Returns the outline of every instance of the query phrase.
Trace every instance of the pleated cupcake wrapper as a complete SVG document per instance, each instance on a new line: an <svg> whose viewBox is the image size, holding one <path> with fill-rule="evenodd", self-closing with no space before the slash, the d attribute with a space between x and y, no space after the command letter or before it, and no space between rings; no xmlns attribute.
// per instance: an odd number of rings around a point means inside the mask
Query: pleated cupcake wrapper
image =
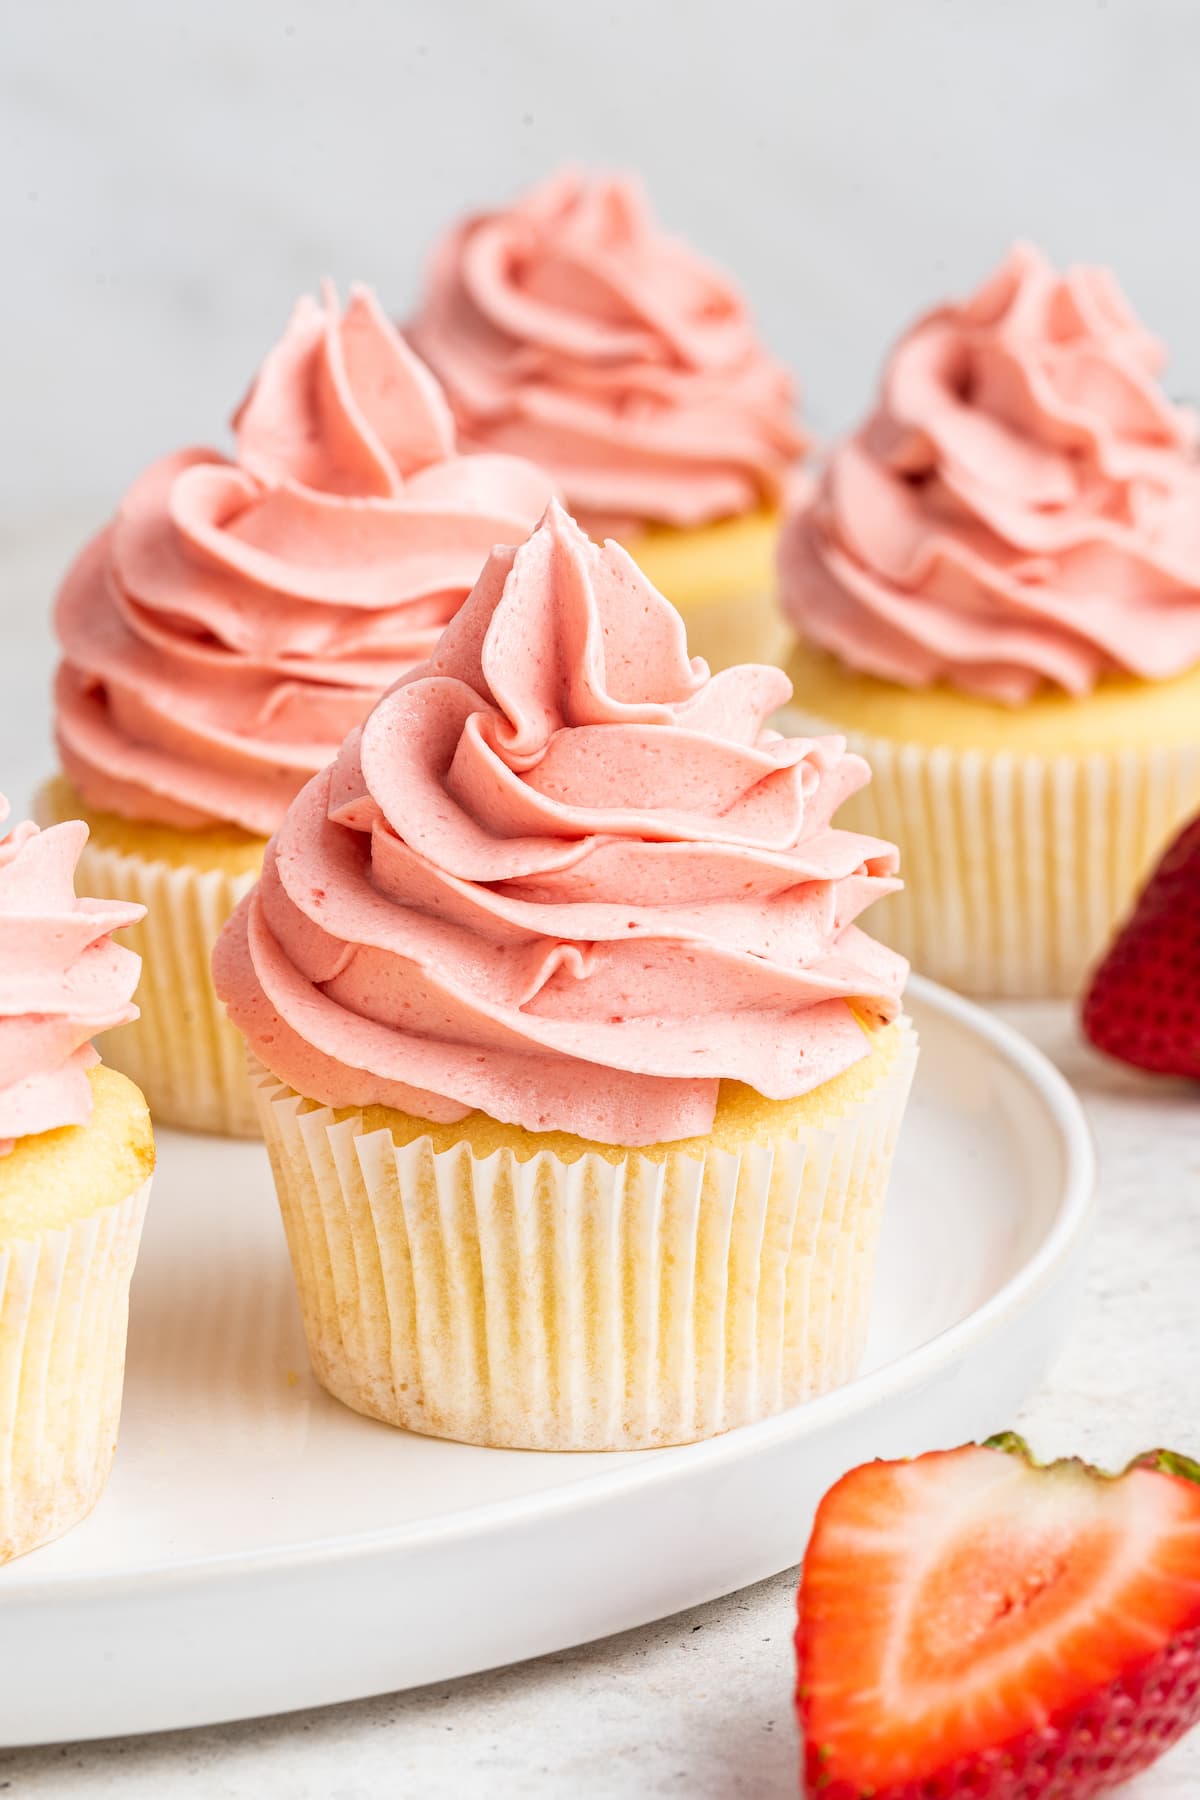
<svg viewBox="0 0 1200 1800"><path fill-rule="evenodd" d="M479 1159L464 1142L438 1153L428 1137L398 1147L387 1129L364 1132L360 1115L337 1121L258 1069L254 1077L315 1372L331 1393L355 1409L411 1430L480 1444L551 1449L633 1448L691 1441L758 1419L846 1381L856 1372L865 1344L879 1228L895 1140L917 1057L916 1033L906 1023L894 1065L867 1100L841 1120L733 1152L669 1153L660 1161L631 1150L616 1164L592 1152L568 1164L545 1151L521 1161L507 1149Z"/></svg>
<svg viewBox="0 0 1200 1800"><path fill-rule="evenodd" d="M902 952L921 973L968 993L1013 997L1061 997L1076 994L1132 905L1140 884L1172 836L1200 807L1200 746L1055 756L916 746L849 731L846 741L872 765L873 781L839 810L836 824L899 844L905 891L872 908L866 925L871 934ZM844 728L790 709L784 727L790 732L839 731Z"/></svg>
<svg viewBox="0 0 1200 1800"><path fill-rule="evenodd" d="M0 1242L0 1564L57 1537L87 1515L99 1498L109 1475L116 1444L124 1377L128 1295L150 1187L149 1180L123 1202L105 1208L62 1228Z"/></svg>
<svg viewBox="0 0 1200 1800"><path fill-rule="evenodd" d="M79 862L76 890L89 895L137 902L148 908L145 920L123 933L121 940L141 955L143 962L136 997L141 1017L104 1035L104 1062L129 1076L144 1093L156 1123L249 1138L259 1136L258 1117L246 1075L244 1040L230 1023L212 985L211 956L222 927L256 879L253 874L229 875L221 871L176 867L88 844Z"/></svg>

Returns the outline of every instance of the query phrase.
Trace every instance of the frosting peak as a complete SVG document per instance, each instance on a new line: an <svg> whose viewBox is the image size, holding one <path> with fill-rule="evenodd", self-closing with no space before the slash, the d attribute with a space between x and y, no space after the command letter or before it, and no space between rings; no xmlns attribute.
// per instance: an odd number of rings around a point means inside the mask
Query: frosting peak
<svg viewBox="0 0 1200 1800"><path fill-rule="evenodd" d="M304 295L297 303L283 338L267 358L233 421L240 465L267 485L288 481L338 495L395 497L402 492L406 476L455 455L454 422L439 385L389 322L371 289L355 283L343 314L332 284L325 282L319 300Z"/></svg>
<svg viewBox="0 0 1200 1800"><path fill-rule="evenodd" d="M111 523L79 556L60 591L55 619L65 656L57 678L58 738L64 770L92 806L188 830L221 821L267 837L291 800L386 688L426 656L469 590L491 546L527 532L550 496L550 480L530 464L505 456L460 457L442 392L365 288L356 286L344 314L328 285L319 301L302 299L235 418L236 459L198 448L166 456L137 478Z"/></svg>
<svg viewBox="0 0 1200 1800"><path fill-rule="evenodd" d="M138 955L111 942L110 933L140 920L145 908L122 902L78 899L74 890L75 865L88 835L81 822L62 823L44 831L25 821L0 840L0 1157L9 1154L16 1138L90 1121L93 1102L85 1071L98 1060L89 1040L100 1032L138 1017L131 1000L141 966ZM0 828L8 820L9 804L0 794Z"/></svg>
<svg viewBox="0 0 1200 1800"><path fill-rule="evenodd" d="M1149 678L1171 676L1200 661L1200 472L1192 414L1169 403L1155 380L1164 362L1163 348L1138 321L1108 270L1075 267L1060 275L1034 247L1019 244L972 298L930 311L898 342L884 373L877 410L860 431L833 450L819 490L788 527L780 552L785 607L801 631L854 668L911 686L943 680L988 699L1019 704L1045 683L1082 695L1106 674L1121 671Z"/></svg>
<svg viewBox="0 0 1200 1800"><path fill-rule="evenodd" d="M858 1019L894 1017L905 964L856 929L857 914L897 886L893 847L831 827L831 814L869 775L840 739L783 739L764 725L791 690L779 670L745 665L710 678L705 663L688 658L683 622L615 543L598 549L555 504L521 548L497 550L427 664L399 683L299 798L269 848L262 881L225 931L214 965L218 990L254 1049L278 1077L326 1104L391 1104L432 1120L456 1120L475 1108L535 1131L558 1129L629 1147L708 1130L722 1079L743 1080L771 1098L797 1097L868 1053Z"/></svg>
<svg viewBox="0 0 1200 1800"><path fill-rule="evenodd" d="M779 501L788 473L805 446L794 421L791 379L761 346L744 299L729 278L658 227L636 179L565 170L505 209L468 218L450 233L433 254L426 296L409 335L446 386L466 447L527 454L552 472L572 509L594 530L654 522L695 525Z"/></svg>

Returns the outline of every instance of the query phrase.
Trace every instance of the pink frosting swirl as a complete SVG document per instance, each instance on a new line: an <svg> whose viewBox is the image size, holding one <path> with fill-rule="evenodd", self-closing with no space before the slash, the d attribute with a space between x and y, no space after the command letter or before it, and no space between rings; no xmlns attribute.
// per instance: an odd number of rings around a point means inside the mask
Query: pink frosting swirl
<svg viewBox="0 0 1200 1800"><path fill-rule="evenodd" d="M900 340L885 370L878 408L864 427L833 451L816 498L788 525L780 551L784 606L800 631L854 668L912 687L942 681L989 700L1020 704L1046 683L1081 696L1109 672L1164 679L1200 662L1200 473L1191 414L1170 404L1156 383L1164 352L1136 319L1107 270L1077 267L1060 276L1037 249L1020 244L972 299L928 313Z"/></svg>
<svg viewBox="0 0 1200 1800"><path fill-rule="evenodd" d="M162 458L134 483L112 523L83 551L65 580L56 607L64 658L57 677L58 739L63 767L90 805L187 829L220 821L266 836L279 824L289 802L387 687L427 655L469 590L492 544L525 534L552 492L547 476L515 458L456 456L453 425L440 390L365 288L355 288L343 314L332 291L301 302L235 419L237 459L194 448Z"/></svg>
<svg viewBox="0 0 1200 1800"><path fill-rule="evenodd" d="M81 822L63 823L43 831L26 821L0 840L0 1157L11 1152L15 1139L70 1125L85 1125L92 1116L92 1095L85 1071L98 1060L89 1040L98 1033L138 1017L131 1001L141 967L138 955L111 942L110 933L140 920L143 907L122 902L75 898L74 871L88 833ZM0 794L0 827L9 815L8 801Z"/></svg>
<svg viewBox="0 0 1200 1800"><path fill-rule="evenodd" d="M761 346L743 296L731 281L681 242L660 232L637 181L565 170L508 208L466 219L435 250L425 299L409 336L446 386L466 446L526 455L551 471L571 508L596 535L653 521L689 527L776 502L804 443L795 423L791 377Z"/></svg>
<svg viewBox="0 0 1200 1800"><path fill-rule="evenodd" d="M387 1103L440 1122L480 1109L500 1120L631 1146L707 1131L722 1078L744 1081L771 1098L796 1097L854 1064L870 1047L855 1015L882 1022L895 1016L906 965L853 924L867 904L898 887L893 846L831 827L832 812L869 774L840 738L786 739L763 726L791 689L779 670L742 665L710 678L702 661L689 661L681 619L614 542L598 549L555 504L522 548L497 550L430 661L385 697L331 767L305 788L269 848L262 880L227 928L214 962L217 989L261 1060L300 1092L329 1104Z"/></svg>

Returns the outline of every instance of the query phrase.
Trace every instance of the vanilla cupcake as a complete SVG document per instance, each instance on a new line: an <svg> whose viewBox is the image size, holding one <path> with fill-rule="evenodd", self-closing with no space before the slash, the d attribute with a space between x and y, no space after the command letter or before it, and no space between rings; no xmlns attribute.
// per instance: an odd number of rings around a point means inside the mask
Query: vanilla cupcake
<svg viewBox="0 0 1200 1800"><path fill-rule="evenodd" d="M476 1443L561 1449L647 1446L702 1438L769 1414L851 1377L864 1347L881 1207L917 1047L899 1006L905 964L857 929L856 915L898 886L893 847L833 828L830 814L869 777L839 739L785 740L763 726L788 693L778 669L739 666L714 677L689 656L681 620L616 543L599 550L556 505L521 548L497 550L428 664L391 692L294 804L268 851L261 884L240 906L217 947L215 981L258 1066L257 1093L317 1377L347 1405L396 1425Z"/></svg>
<svg viewBox="0 0 1200 1800"><path fill-rule="evenodd" d="M344 313L331 290L301 302L235 419L236 456L196 448L166 456L137 479L114 519L84 550L62 585L55 617L64 655L57 678L57 739L63 773L38 800L42 822L82 816L92 829L80 876L98 894L142 903L148 917L129 939L145 956L141 1019L112 1034L109 1060L139 1082L160 1122L244 1135L257 1130L241 1046L211 992L210 956L219 929L260 872L264 845L291 801L387 687L425 657L469 590L492 543L526 532L547 503L550 482L532 466L509 457L461 458L441 391L364 288L356 288Z"/></svg>
<svg viewBox="0 0 1200 1800"><path fill-rule="evenodd" d="M800 638L786 662L795 689L787 729L841 731L873 767L873 786L853 801L847 822L899 842L911 885L877 914L879 933L926 973L971 992L1029 996L1073 993L1176 826L1200 806L1200 473L1193 416L1168 402L1156 381L1164 357L1103 269L1075 268L1060 276L1036 249L1019 245L973 298L932 311L915 325L892 352L873 417L831 455L818 493L788 524L780 556L785 609Z"/></svg>
<svg viewBox="0 0 1200 1800"><path fill-rule="evenodd" d="M525 455L551 472L571 511L594 536L615 535L683 614L692 650L716 668L757 657L770 661L781 643L773 562L785 485L803 450L790 375L764 350L738 287L685 244L661 232L636 179L565 170L507 208L465 219L437 248L410 338L444 383L465 447Z"/></svg>
<svg viewBox="0 0 1200 1800"><path fill-rule="evenodd" d="M138 958L109 937L138 918L137 907L75 898L74 871L87 834L83 824L65 823L43 832L27 822L0 840L0 1564L62 1534L91 1511L104 1488L113 1459L122 1397L128 1294L154 1162L153 1133L144 1099L125 1077L100 1066L90 1038L137 1017L131 998L138 976ZM8 816L8 802L0 795L0 826Z"/></svg>

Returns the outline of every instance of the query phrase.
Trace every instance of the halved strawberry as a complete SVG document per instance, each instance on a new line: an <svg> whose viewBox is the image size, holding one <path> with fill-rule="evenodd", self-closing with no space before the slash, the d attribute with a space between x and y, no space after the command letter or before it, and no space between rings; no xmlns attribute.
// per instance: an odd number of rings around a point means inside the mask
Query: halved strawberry
<svg viewBox="0 0 1200 1800"><path fill-rule="evenodd" d="M1197 817L1173 842L1143 888L1132 914L1093 975L1083 1010L1084 1031L1097 1048L1116 1058L1152 1072L1175 1074L1200 1080L1200 821Z"/></svg>
<svg viewBox="0 0 1200 1800"><path fill-rule="evenodd" d="M1106 1476L1075 1459L1037 1466L1022 1439L1010 1436L910 1461L868 1464L843 1477L821 1503L803 1568L800 1591L798 1708L806 1742L806 1794L828 1800L1082 1800L1123 1781L1156 1758L1200 1717L1200 1466L1167 1452L1149 1452L1118 1476Z"/></svg>

